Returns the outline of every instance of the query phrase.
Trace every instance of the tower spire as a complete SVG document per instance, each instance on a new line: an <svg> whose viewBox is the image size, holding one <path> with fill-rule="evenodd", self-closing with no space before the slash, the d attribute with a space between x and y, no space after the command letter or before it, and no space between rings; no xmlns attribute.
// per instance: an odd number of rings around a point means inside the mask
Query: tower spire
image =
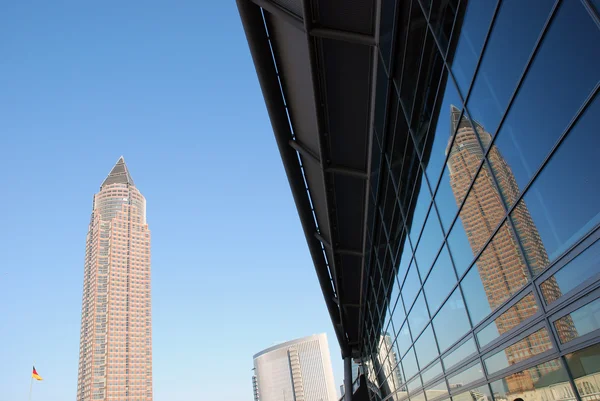
<svg viewBox="0 0 600 401"><path fill-rule="evenodd" d="M107 185L118 183L132 185L133 187L134 183L133 180L125 163L123 155L121 156L116 163L106 178L102 183L101 188Z"/></svg>

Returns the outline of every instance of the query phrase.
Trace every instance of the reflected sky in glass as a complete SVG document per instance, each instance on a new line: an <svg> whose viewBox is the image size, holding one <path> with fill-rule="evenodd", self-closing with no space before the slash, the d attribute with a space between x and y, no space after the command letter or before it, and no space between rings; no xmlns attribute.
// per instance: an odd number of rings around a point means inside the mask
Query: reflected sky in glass
<svg viewBox="0 0 600 401"><path fill-rule="evenodd" d="M457 288L437 314L433 320L434 328L436 333L443 333L443 335L438 335L437 338L439 347L442 352L460 339L460 337L467 333L471 328L463 301L458 288Z"/></svg>
<svg viewBox="0 0 600 401"><path fill-rule="evenodd" d="M418 360L421 367L427 366L434 358L438 356L436 341L435 340L433 330L430 324L421 335L418 339L415 344L415 348L417 355Z"/></svg>
<svg viewBox="0 0 600 401"><path fill-rule="evenodd" d="M408 316L409 325L413 336L414 337L418 336L429 320L429 316L427 310L424 297L423 292L421 292L414 303L413 307Z"/></svg>
<svg viewBox="0 0 600 401"><path fill-rule="evenodd" d="M439 307L443 301L448 295L455 284L457 279L446 247L444 247L441 252L424 286L425 293L428 305L432 314L439 308Z"/></svg>

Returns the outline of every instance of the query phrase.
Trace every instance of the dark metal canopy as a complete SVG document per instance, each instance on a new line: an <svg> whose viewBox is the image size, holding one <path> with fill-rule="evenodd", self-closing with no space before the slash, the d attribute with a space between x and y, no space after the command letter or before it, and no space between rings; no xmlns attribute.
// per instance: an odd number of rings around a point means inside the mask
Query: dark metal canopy
<svg viewBox="0 0 600 401"><path fill-rule="evenodd" d="M378 0L236 0L239 10L278 146L324 296L344 357L360 355L360 324L363 312L366 282L364 250L369 188L374 99L377 65Z"/></svg>

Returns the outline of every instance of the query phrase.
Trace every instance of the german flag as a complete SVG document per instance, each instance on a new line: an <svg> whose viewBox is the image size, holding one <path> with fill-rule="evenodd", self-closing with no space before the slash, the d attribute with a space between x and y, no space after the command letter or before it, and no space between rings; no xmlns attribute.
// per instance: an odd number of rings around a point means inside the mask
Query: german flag
<svg viewBox="0 0 600 401"><path fill-rule="evenodd" d="M37 372L35 368L35 366L33 366L32 377L34 379L39 380L37 381L41 381L43 380L42 378Z"/></svg>

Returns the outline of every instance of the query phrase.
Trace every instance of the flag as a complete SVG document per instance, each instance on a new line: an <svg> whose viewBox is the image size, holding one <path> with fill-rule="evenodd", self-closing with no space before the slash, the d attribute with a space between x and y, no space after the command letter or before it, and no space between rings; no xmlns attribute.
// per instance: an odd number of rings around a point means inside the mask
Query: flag
<svg viewBox="0 0 600 401"><path fill-rule="evenodd" d="M43 380L41 376L38 374L35 368L36 367L33 367L32 376L32 378L37 380L39 381Z"/></svg>

